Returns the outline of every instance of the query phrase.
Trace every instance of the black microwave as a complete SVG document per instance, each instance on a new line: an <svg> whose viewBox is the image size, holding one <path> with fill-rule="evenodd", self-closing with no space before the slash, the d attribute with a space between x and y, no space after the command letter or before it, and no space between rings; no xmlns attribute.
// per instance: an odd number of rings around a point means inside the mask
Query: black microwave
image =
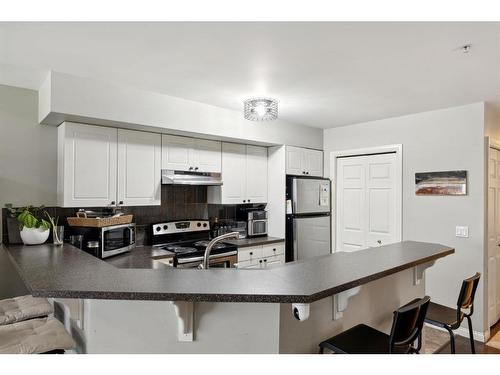
<svg viewBox="0 0 500 375"><path fill-rule="evenodd" d="M136 232L135 222L128 224L124 224L97 228L85 227L71 227L70 235L83 235L83 240L81 243L81 249L101 259L106 258L132 250L135 246Z"/></svg>

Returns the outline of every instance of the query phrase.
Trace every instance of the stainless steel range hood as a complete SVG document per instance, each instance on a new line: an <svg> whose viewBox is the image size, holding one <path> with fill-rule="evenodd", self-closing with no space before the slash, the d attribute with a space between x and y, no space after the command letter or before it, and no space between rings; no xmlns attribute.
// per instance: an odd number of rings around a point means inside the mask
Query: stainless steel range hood
<svg viewBox="0 0 500 375"><path fill-rule="evenodd" d="M205 185L214 186L223 184L221 177L221 173L196 172L192 171L170 170L163 169L162 172L162 184L167 185Z"/></svg>

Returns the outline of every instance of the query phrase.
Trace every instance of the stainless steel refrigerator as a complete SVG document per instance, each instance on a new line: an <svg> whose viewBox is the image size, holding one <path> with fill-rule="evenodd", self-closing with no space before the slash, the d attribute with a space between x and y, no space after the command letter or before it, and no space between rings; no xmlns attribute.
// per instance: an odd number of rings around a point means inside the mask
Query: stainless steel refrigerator
<svg viewBox="0 0 500 375"><path fill-rule="evenodd" d="M286 183L287 214L286 221L286 262L304 259L331 253L331 183L329 179L322 178L287 176Z"/></svg>

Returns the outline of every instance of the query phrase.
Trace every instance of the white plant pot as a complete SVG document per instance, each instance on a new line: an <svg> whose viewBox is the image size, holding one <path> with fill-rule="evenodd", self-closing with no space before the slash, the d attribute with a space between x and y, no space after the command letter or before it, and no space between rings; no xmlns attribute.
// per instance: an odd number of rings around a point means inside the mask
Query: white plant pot
<svg viewBox="0 0 500 375"><path fill-rule="evenodd" d="M44 243L48 239L50 231L49 229L37 228L28 228L24 227L20 232L21 239L25 245L36 245Z"/></svg>

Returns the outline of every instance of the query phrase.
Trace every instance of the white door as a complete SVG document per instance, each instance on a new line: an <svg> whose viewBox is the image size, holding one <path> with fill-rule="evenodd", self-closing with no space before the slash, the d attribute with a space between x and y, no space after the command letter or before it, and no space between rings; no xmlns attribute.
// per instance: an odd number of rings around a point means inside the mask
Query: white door
<svg viewBox="0 0 500 375"><path fill-rule="evenodd" d="M247 203L267 203L267 157L267 148L263 147L247 145L246 148L246 197Z"/></svg>
<svg viewBox="0 0 500 375"><path fill-rule="evenodd" d="M365 216L366 214L366 170L364 157L337 158L337 165L336 190L337 194L336 205L337 214L336 221L337 225L336 236L336 251L354 251L366 248L365 242L366 224Z"/></svg>
<svg viewBox="0 0 500 375"><path fill-rule="evenodd" d="M124 130L120 129L118 132L118 204L128 206L157 205L161 205L161 137L159 134L135 131Z"/></svg>
<svg viewBox="0 0 500 375"><path fill-rule="evenodd" d="M305 171L308 176L323 177L323 151L307 149L305 149L304 154Z"/></svg>
<svg viewBox="0 0 500 375"><path fill-rule="evenodd" d="M489 153L489 158L488 171L489 175L488 188L488 322L490 327L500 319L500 153L497 149L490 148Z"/></svg>
<svg viewBox="0 0 500 375"><path fill-rule="evenodd" d="M233 204L246 203L246 146L244 145L231 143L222 143L222 166L223 172L222 174L223 184L221 188L222 204Z"/></svg>
<svg viewBox="0 0 500 375"><path fill-rule="evenodd" d="M336 251L353 251L371 247L393 243L401 240L401 177L398 167L395 153L337 158L337 195L336 200L337 212Z"/></svg>
<svg viewBox="0 0 500 375"><path fill-rule="evenodd" d="M168 135L162 135L162 169L177 170L181 170L185 171L192 170L196 167L194 152L195 152L195 141L193 138Z"/></svg>
<svg viewBox="0 0 500 375"><path fill-rule="evenodd" d="M221 160L222 156L221 151L221 142L217 141L198 139L196 139L195 144L195 151L194 156L195 160L193 162L197 171L204 172L212 172L221 173Z"/></svg>
<svg viewBox="0 0 500 375"><path fill-rule="evenodd" d="M59 126L58 133L59 150L58 157L58 195L59 205L63 207L89 207L114 205L117 199L116 195L117 151L117 129L73 123L65 123Z"/></svg>
<svg viewBox="0 0 500 375"><path fill-rule="evenodd" d="M304 175L305 170L304 159L304 149L296 147L290 146L286 146L286 174L291 175Z"/></svg>

